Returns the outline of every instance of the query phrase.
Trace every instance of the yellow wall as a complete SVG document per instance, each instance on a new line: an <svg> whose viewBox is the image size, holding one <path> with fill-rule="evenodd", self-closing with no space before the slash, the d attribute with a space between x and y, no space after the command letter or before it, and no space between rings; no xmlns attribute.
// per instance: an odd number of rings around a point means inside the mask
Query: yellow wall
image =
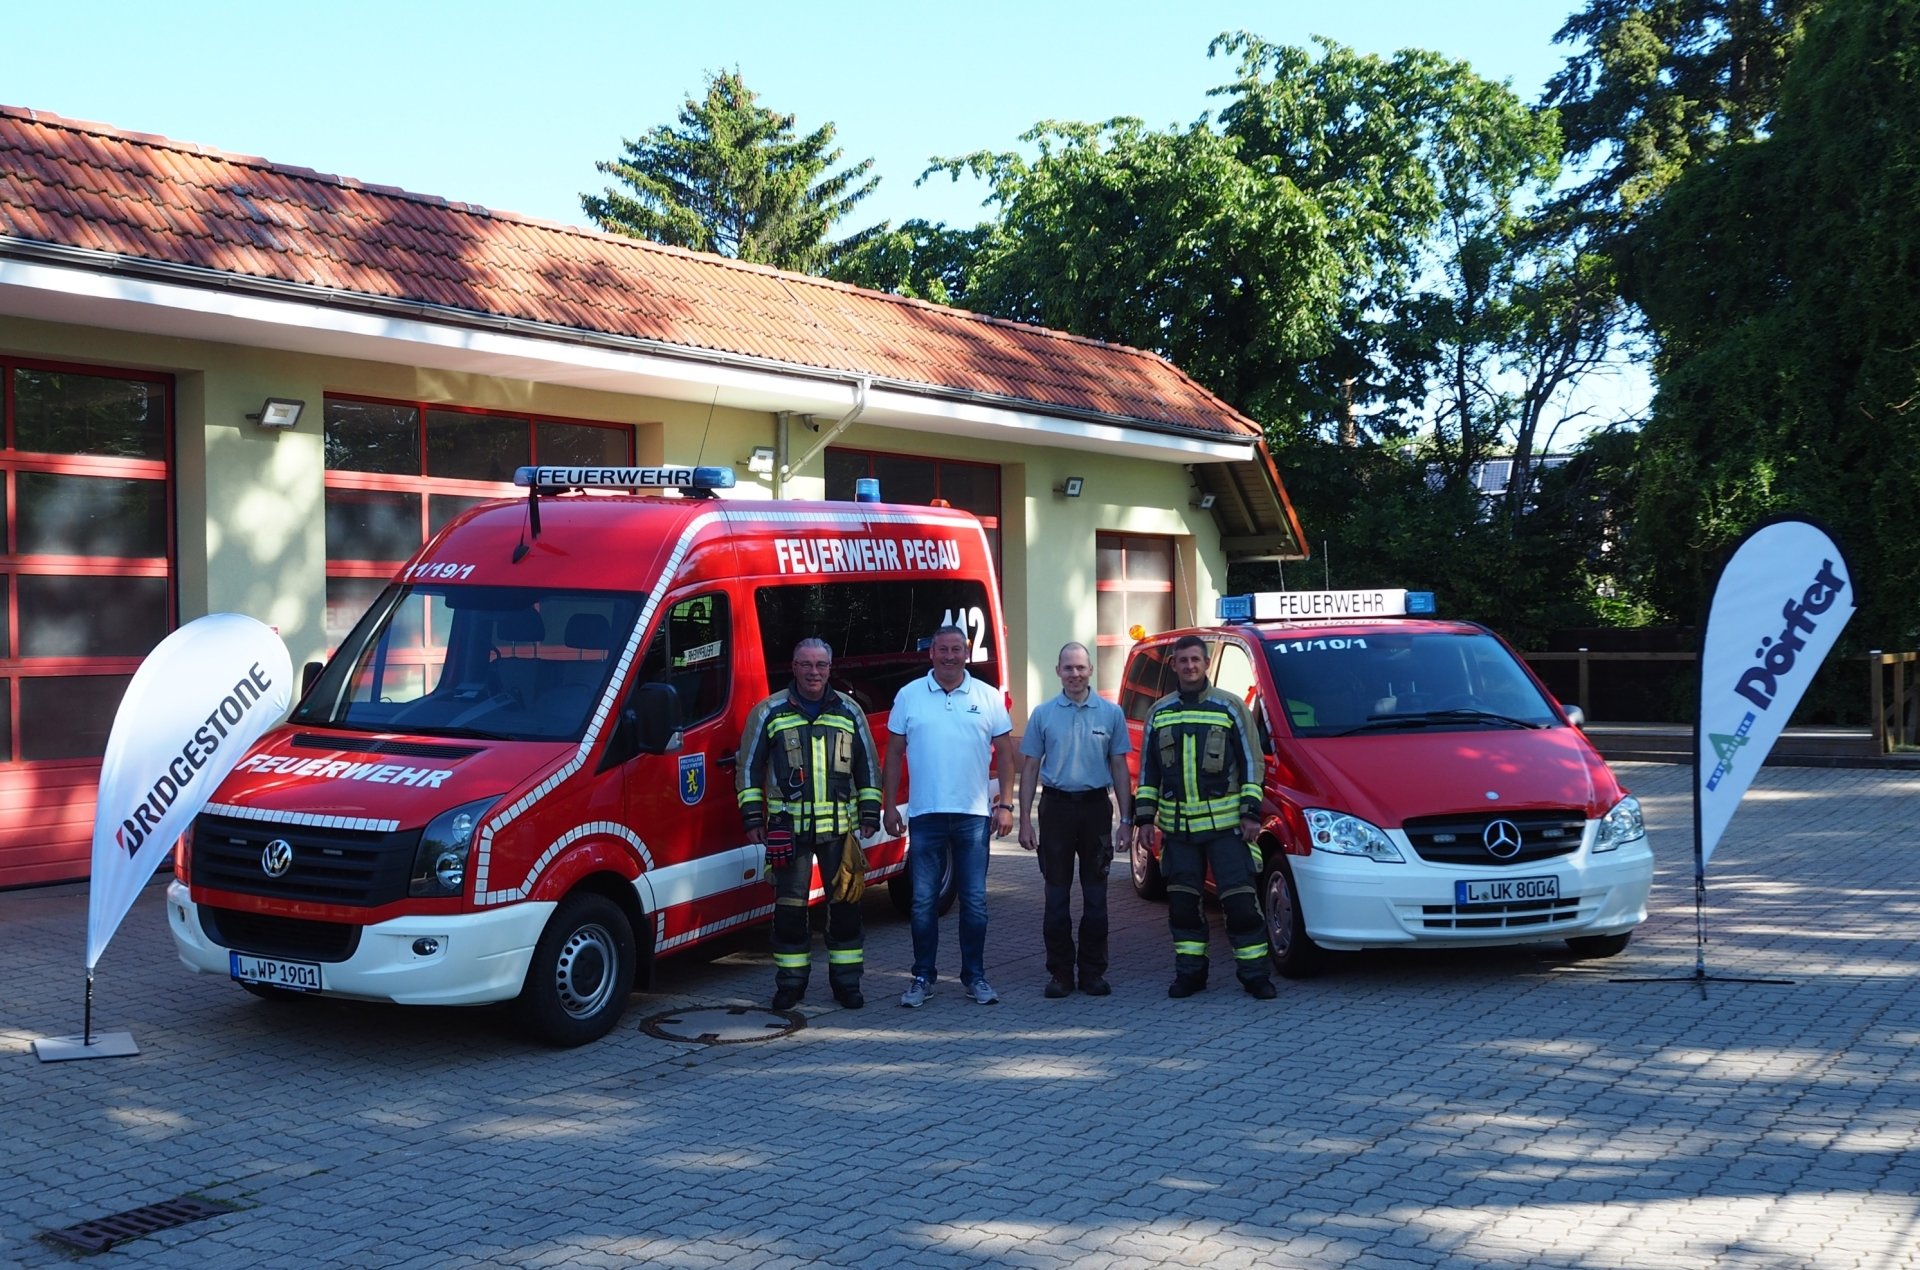
<svg viewBox="0 0 1920 1270"><path fill-rule="evenodd" d="M174 374L179 616L183 622L213 611L245 612L278 628L297 664L323 656L325 572L323 397L330 392L633 424L638 461L729 465L740 476L735 498L771 498L771 481L746 472L751 448L775 443L772 415L472 375L0 318L0 350L19 356ZM838 446L996 463L1002 470L1003 588L1017 731L1031 708L1058 689L1051 670L1058 645L1070 640L1095 643L1094 535L1101 530L1172 536L1178 540L1176 614L1181 623L1209 620L1225 568L1210 515L1190 509L1191 481L1182 465L912 432L857 423L834 440ZM245 418L268 396L299 398L308 404L296 430L265 431ZM818 498L824 491L823 455L787 482L788 498ZM1053 492L1068 474L1084 478L1083 496L1069 501ZM817 436L796 423L790 436L793 457L810 448Z"/></svg>

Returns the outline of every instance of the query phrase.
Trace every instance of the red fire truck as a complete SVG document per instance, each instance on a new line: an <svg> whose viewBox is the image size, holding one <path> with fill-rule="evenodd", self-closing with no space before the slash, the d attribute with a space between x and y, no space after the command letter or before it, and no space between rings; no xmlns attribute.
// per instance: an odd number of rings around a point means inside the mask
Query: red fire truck
<svg viewBox="0 0 1920 1270"><path fill-rule="evenodd" d="M722 501L711 493L733 483L728 469L525 468L517 476L529 498L482 505L451 522L397 575L325 665L309 665L306 692L287 720L241 760L182 841L169 894L170 924L181 959L194 971L228 975L259 996L313 993L415 1004L473 1004L509 1000L532 1032L554 1045L584 1044L609 1031L657 958L772 915L761 847L744 841L731 787L741 726L754 703L787 684L791 649L803 636L823 637L835 651L833 686L863 705L878 736L896 689L929 669L925 647L937 626L958 625L972 638L972 674L1002 685L1003 629L991 557L979 522L954 509L862 503ZM906 901L904 838L868 842L869 879L888 881L897 904ZM605 492L616 486L668 489L666 493Z"/></svg>

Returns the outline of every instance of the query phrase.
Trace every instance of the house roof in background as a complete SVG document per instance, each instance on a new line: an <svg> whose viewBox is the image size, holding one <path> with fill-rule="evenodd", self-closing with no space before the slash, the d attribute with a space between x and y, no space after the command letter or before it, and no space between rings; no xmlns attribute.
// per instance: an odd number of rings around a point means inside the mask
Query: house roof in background
<svg viewBox="0 0 1920 1270"><path fill-rule="evenodd" d="M429 306L449 323L470 315L517 320L562 334L577 331L882 381L930 392L1239 443L1256 442L1260 428L1156 354L740 262L507 213L24 109L0 106L0 237L132 261L210 272L209 284L311 288L338 302L406 302Z"/></svg>

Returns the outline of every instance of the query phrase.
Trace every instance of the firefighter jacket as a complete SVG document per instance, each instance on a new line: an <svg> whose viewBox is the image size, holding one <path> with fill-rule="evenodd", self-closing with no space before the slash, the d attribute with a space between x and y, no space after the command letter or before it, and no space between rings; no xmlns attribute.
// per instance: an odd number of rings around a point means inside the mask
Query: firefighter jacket
<svg viewBox="0 0 1920 1270"><path fill-rule="evenodd" d="M1241 817L1259 817L1263 765L1254 738L1254 727L1247 709L1238 699L1208 685L1195 694L1171 693L1153 704L1142 741L1139 786L1134 797L1134 824L1157 823L1165 833L1206 833L1235 829Z"/></svg>
<svg viewBox="0 0 1920 1270"><path fill-rule="evenodd" d="M846 695L830 689L816 717L810 719L792 690L775 694L754 707L743 730L736 772L736 795L744 826L750 831L764 828L770 821L789 820L796 837L837 837L858 826L863 833L877 829L880 818L879 761L864 712Z"/></svg>

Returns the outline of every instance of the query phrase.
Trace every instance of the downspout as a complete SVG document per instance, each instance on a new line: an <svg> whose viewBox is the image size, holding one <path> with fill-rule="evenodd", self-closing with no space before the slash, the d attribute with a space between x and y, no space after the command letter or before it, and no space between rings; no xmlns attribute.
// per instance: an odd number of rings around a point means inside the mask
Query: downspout
<svg viewBox="0 0 1920 1270"><path fill-rule="evenodd" d="M777 501L784 498L787 464L790 442L790 411L782 410L775 413L776 429L774 462L772 476L772 498Z"/></svg>
<svg viewBox="0 0 1920 1270"><path fill-rule="evenodd" d="M784 462L781 455L776 454L776 475L775 498L782 496L786 479L810 462L860 417L866 406L871 377L862 375L857 382L855 402L850 412L827 428L810 449L795 462ZM782 450L786 449L783 436Z"/></svg>

